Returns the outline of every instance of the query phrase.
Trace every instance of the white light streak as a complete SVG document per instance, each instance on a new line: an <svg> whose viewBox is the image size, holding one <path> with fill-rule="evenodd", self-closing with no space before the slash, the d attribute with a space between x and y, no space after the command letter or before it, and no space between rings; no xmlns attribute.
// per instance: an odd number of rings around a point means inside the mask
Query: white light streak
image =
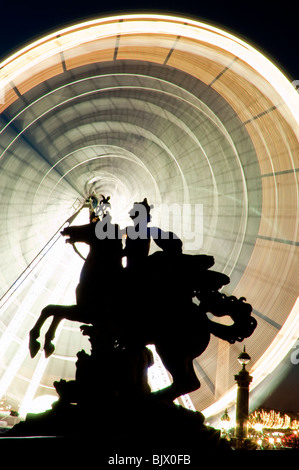
<svg viewBox="0 0 299 470"><path fill-rule="evenodd" d="M30 308L35 300L41 293L46 281L50 278L59 261L65 254L65 244L61 238L51 249L52 258L43 258L40 268L41 269L33 285L17 310L10 323L0 340L0 358L4 355L7 348L15 336L22 322L28 314ZM4 395L8 389L13 379L28 354L29 334L19 346L9 365L0 380L0 398ZM77 258L75 257L70 270L65 276L65 281L69 283L73 273L76 269ZM57 301L58 295L64 292L64 283L59 282L57 288L53 294L53 302ZM2 314L8 306L8 302L2 309ZM24 284L27 285L28 277ZM33 278L33 273L29 276ZM18 289L16 293L20 293Z"/></svg>
<svg viewBox="0 0 299 470"><path fill-rule="evenodd" d="M17 373L23 362L25 358L28 353L28 338L25 338L22 342L5 372L1 378L0 383L0 400L8 389L12 381Z"/></svg>
<svg viewBox="0 0 299 470"><path fill-rule="evenodd" d="M58 254L58 250L52 250L53 257L48 260L46 264L44 259L42 265L39 267L40 271L37 277L33 282L33 283L21 304L17 309L12 319L6 329L0 340L0 359L4 355L7 348L11 342L20 326L25 318L28 314L32 305L36 299L41 293L46 283L51 277L56 266L57 260L56 255ZM1 315L4 315L6 304L1 311Z"/></svg>
<svg viewBox="0 0 299 470"><path fill-rule="evenodd" d="M34 372L27 390L20 407L19 413L21 417L25 417L29 407L34 398L35 395L46 368L49 360L44 357L42 354L34 371ZM51 294L52 303L56 303L58 299L62 297L64 293L67 293L72 282L72 274L76 267L77 262L77 258L75 257L72 263L69 264L67 268L57 282L57 286L56 287ZM56 344L63 328L64 320L59 325L56 332L54 341L52 341L54 345Z"/></svg>

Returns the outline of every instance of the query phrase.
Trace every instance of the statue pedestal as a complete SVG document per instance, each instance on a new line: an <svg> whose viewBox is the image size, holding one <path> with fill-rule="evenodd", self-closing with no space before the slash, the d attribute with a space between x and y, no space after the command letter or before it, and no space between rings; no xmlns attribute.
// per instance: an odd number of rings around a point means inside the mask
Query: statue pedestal
<svg viewBox="0 0 299 470"><path fill-rule="evenodd" d="M86 416L87 408L79 405L62 404L58 401L53 405L52 410L36 415L28 415L26 421L17 425L8 432L6 436L56 436L64 441L75 440L93 442L99 455L114 455L122 453L128 455L134 451L136 455L156 455L163 450L163 453L186 454L197 453L216 450L230 450L228 442L220 437L220 431L204 425L204 418L201 413L191 411L177 405L157 401L154 396L150 395L146 397L108 400L97 408L93 408L94 421L87 426L80 424L82 417Z"/></svg>

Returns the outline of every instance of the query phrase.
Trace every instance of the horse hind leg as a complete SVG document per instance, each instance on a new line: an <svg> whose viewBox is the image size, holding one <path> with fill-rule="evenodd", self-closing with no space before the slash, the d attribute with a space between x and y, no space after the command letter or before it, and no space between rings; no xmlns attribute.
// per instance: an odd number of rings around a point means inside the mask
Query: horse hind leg
<svg viewBox="0 0 299 470"><path fill-rule="evenodd" d="M40 344L37 340L35 336L35 335L33 328L30 332L29 337L29 349L31 358L34 358L40 349ZM36 336L39 337L39 336L40 335Z"/></svg>
<svg viewBox="0 0 299 470"><path fill-rule="evenodd" d="M194 370L193 363L193 358L191 357L177 356L176 354L170 355L167 353L163 354L157 346L157 351L161 358L164 365L168 371L172 375L173 381L172 385L155 393L156 396L171 401L180 396L196 390L200 387L200 382Z"/></svg>
<svg viewBox="0 0 299 470"><path fill-rule="evenodd" d="M50 326L49 330L45 336L45 344L44 348L46 357L49 357L53 352L55 348L52 342L54 338L57 327L59 323L62 319L67 319L73 321L85 322L89 322L90 318L84 314L84 309L76 305L69 306L53 305L49 305L43 309L39 318L34 326L30 332L29 348L31 357L34 357L38 352L40 348L40 344L37 340L39 337L41 328L48 317L53 316L54 318Z"/></svg>
<svg viewBox="0 0 299 470"><path fill-rule="evenodd" d="M183 360L182 362L178 362L170 371L172 375L173 379L173 388L176 392L177 397L194 391L200 388L200 382L194 370L193 363L193 359L188 357Z"/></svg>
<svg viewBox="0 0 299 470"><path fill-rule="evenodd" d="M52 341L55 337L55 334L58 326L62 319L61 317L54 317L50 326L45 336L44 350L45 356L46 358L50 357L53 353L55 349L55 347Z"/></svg>
<svg viewBox="0 0 299 470"><path fill-rule="evenodd" d="M53 319L51 324L45 336L44 351L46 359L54 353L55 347L52 341L55 337L56 330L61 320L65 319L73 321L82 321L86 320L84 313L80 307L76 305L69 306L53 305L49 307L48 314L53 315Z"/></svg>
<svg viewBox="0 0 299 470"><path fill-rule="evenodd" d="M54 316L54 318L59 318L61 319L66 317L65 314L67 310L73 311L73 306L69 307L57 305L50 304L44 308L41 312L40 316L34 326L30 331L29 336L29 349L31 357L35 357L38 352L40 348L40 344L37 340L40 335L40 331L45 322L50 316ZM55 331L59 323L55 324L53 320L53 329L50 331L48 344L46 345L47 353L45 349L47 355L52 347L50 344L55 335ZM50 337L53 332L52 338Z"/></svg>
<svg viewBox="0 0 299 470"><path fill-rule="evenodd" d="M29 336L29 349L31 357L34 358L38 352L40 348L40 343L36 340L38 339L40 335L40 331L44 323L47 319L49 316L53 315L53 311L54 305L48 305L48 306L44 308L41 312L40 316L34 326L30 331Z"/></svg>

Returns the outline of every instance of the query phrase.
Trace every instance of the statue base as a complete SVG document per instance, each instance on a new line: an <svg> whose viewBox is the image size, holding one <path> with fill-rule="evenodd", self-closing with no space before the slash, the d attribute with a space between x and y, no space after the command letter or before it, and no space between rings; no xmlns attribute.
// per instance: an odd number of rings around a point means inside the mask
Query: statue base
<svg viewBox="0 0 299 470"><path fill-rule="evenodd" d="M28 414L26 420L16 425L6 433L6 437L13 437L42 436L59 438L65 442L84 441L96 446L97 453L104 456L123 455L129 455L128 452L146 456L150 459L152 455L160 452L177 455L181 454L188 455L217 450L231 450L228 442L220 437L220 431L204 425L204 417L201 413L188 410L172 403L160 402L151 395L132 400L123 398L115 399L92 409L81 405L64 403L59 400L52 405L52 409L37 415Z"/></svg>

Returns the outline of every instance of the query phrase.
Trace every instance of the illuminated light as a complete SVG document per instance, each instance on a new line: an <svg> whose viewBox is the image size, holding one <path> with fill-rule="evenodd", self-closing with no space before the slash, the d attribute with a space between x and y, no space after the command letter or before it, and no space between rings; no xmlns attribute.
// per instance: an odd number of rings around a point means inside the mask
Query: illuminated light
<svg viewBox="0 0 299 470"><path fill-rule="evenodd" d="M41 413L50 409L51 409L51 405L58 400L58 396L48 395L41 395L33 400L29 406L28 409L28 413L37 414L37 413Z"/></svg>
<svg viewBox="0 0 299 470"><path fill-rule="evenodd" d="M257 432L261 432L263 428L263 424L261 423L256 423L254 424L254 428Z"/></svg>
<svg viewBox="0 0 299 470"><path fill-rule="evenodd" d="M226 431L232 427L231 419L230 418L228 414L227 410L227 408L221 418L221 427Z"/></svg>
<svg viewBox="0 0 299 470"><path fill-rule="evenodd" d="M2 398L5 393L10 385L16 374L20 368L25 358L28 354L28 338L26 338L21 344L18 349L6 370L2 376L0 380L0 397Z"/></svg>
<svg viewBox="0 0 299 470"><path fill-rule="evenodd" d="M299 429L299 422L296 420L291 420L290 416L285 413L282 417L279 412L272 410L268 412L263 410L252 413L249 417L249 424L257 431L261 432L262 429L266 430L270 430L277 429L275 430ZM276 431L273 435L280 435Z"/></svg>

